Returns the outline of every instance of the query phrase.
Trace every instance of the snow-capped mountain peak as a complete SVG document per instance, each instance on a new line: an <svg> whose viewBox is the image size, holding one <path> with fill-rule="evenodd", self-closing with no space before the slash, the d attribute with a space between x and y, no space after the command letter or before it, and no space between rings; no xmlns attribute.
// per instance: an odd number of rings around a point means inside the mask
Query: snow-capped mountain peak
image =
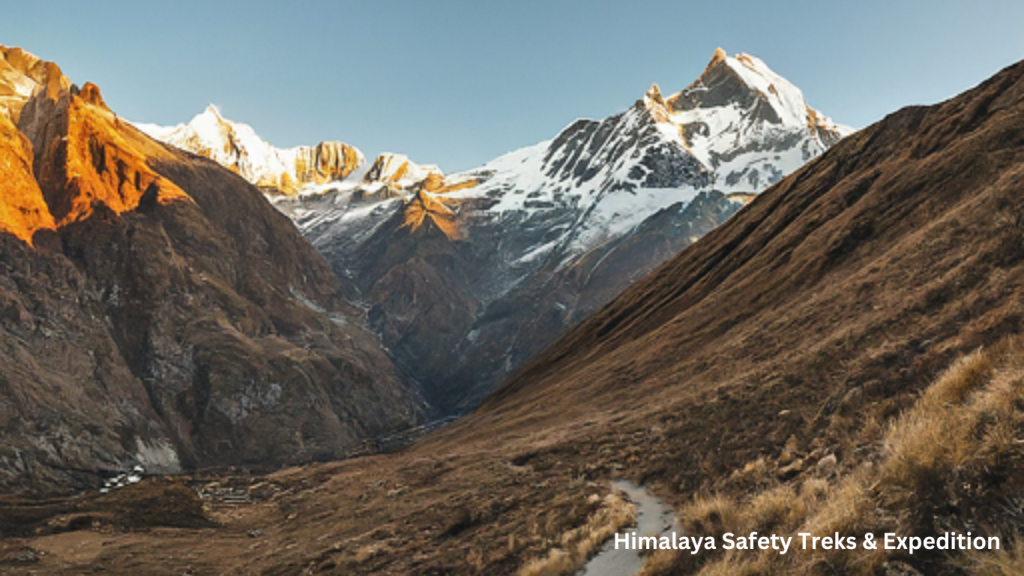
<svg viewBox="0 0 1024 576"><path fill-rule="evenodd" d="M853 130L832 121L806 104L802 91L754 56L742 53L731 58L719 47L701 76L682 91L664 99L670 122L679 127L690 151L716 173L715 186L723 191L738 192L756 192L791 172L822 152Z"/></svg>
<svg viewBox="0 0 1024 576"><path fill-rule="evenodd" d="M503 218L541 219L556 214L560 224L551 227L543 253L533 246L517 257L508 254L507 262L533 261L542 254L558 255L562 266L596 246L622 236L652 214L676 203L686 203L703 191L755 194L824 151L846 133L830 120L807 105L801 91L754 56L743 54L732 57L718 48L702 75L680 92L665 98L658 84L652 84L632 108L603 120L576 120L552 140L513 152L468 173L480 184L453 194L464 199L477 199L477 212Z"/></svg>
<svg viewBox="0 0 1024 576"><path fill-rule="evenodd" d="M753 56L741 53L732 58L719 47L703 74L689 86L671 99L671 108L680 112L697 108L712 108L723 104L727 101L741 103L752 98L759 99L770 107L770 112L763 118L771 123L798 126L806 121L807 106L801 91L787 80L774 72L761 60Z"/></svg>

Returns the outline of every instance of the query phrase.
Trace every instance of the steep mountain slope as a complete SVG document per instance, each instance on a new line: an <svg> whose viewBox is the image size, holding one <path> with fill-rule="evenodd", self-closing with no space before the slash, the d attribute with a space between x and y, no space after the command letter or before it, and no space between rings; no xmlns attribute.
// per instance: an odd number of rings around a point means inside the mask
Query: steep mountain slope
<svg viewBox="0 0 1024 576"><path fill-rule="evenodd" d="M422 414L416 394L399 378L374 337L361 328L363 313L343 300L343 288L323 260L253 186L214 163L157 143L109 111L95 86L74 87L57 67L16 48L1 48L0 57L0 156L4 182L0 199L0 487L19 490L71 489L96 480L97 475L143 465L149 470L172 472L195 466L267 466L342 456L363 437L414 425Z"/></svg>
<svg viewBox="0 0 1024 576"><path fill-rule="evenodd" d="M1024 70L1022 61L962 95L934 106L906 108L840 142L825 154L763 193L741 211L559 339L468 416L399 453L288 470L253 480L234 478L257 493L270 485L284 493L214 516L226 523L218 529L31 538L10 548L12 558L26 548L49 553L22 572L120 566L170 574L185 571L318 572L340 574L515 574L534 558L564 559L602 509L609 479L628 477L671 501L689 534L810 532L824 535L890 531L923 537L949 531L1020 538L1019 494L1024 482L1024 384L1021 340L997 344L1024 326ZM1020 573L1021 549L967 556L943 551L796 550L784 557L773 551L725 555L720 547L709 553L652 554L648 574L695 574L705 561L724 574L963 574ZM167 534L194 554L167 558ZM261 528L258 548L239 544L239 533ZM818 524L791 524L803 514ZM923 416L928 428L906 426Z"/></svg>
<svg viewBox="0 0 1024 576"><path fill-rule="evenodd" d="M578 120L549 141L508 154L469 172L414 181L383 196L341 189L276 201L276 206L291 216L338 273L351 279L362 290L372 323L398 364L424 386L432 403L444 412L463 411L475 405L514 369L635 280L725 220L751 196L825 150L849 132L807 106L800 91L752 56L727 57L719 48L704 73L684 91L665 99L656 84L627 111L600 121ZM424 215L430 220L431 230L417 232Z"/></svg>

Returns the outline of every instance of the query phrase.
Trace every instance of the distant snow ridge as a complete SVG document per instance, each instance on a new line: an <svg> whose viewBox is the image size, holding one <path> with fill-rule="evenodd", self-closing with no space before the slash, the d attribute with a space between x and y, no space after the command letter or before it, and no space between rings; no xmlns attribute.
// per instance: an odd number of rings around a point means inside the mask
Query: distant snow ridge
<svg viewBox="0 0 1024 576"><path fill-rule="evenodd" d="M322 185L344 180L364 166L365 158L357 148L338 142L322 142L315 146L302 146L286 149L278 149L260 138L250 126L225 119L214 105L210 105L187 124L165 127L152 124L136 123L136 127L154 138L191 152L207 157L236 172L271 195L282 194L290 195Z"/></svg>

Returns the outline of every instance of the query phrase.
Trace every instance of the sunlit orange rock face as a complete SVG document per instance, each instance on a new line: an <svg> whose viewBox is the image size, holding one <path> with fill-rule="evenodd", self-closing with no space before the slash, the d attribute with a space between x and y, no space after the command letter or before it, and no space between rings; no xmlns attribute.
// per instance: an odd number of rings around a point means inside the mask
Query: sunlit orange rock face
<svg viewBox="0 0 1024 576"><path fill-rule="evenodd" d="M461 238L460 228L457 222L457 205L455 201L420 190L411 198L407 202L404 208L404 221L403 226L408 227L415 232L426 226L434 226L452 241Z"/></svg>
<svg viewBox="0 0 1024 576"><path fill-rule="evenodd" d="M0 113L8 118L14 125L18 123L21 110L33 94L43 91L53 99L62 91L70 89L71 83L61 72L57 64L43 61L37 57L19 48L8 48L0 45Z"/></svg>
<svg viewBox="0 0 1024 576"><path fill-rule="evenodd" d="M136 209L145 197L156 203L191 200L179 187L156 174L147 164L147 159L167 154L162 148L116 117L106 106L98 87L88 82L81 90L74 87L55 64L44 62L21 49L0 47L0 133L2 142L0 171L6 180L0 196L0 228L29 243L36 230L57 227L87 218L100 202L116 214Z"/></svg>
<svg viewBox="0 0 1024 576"><path fill-rule="evenodd" d="M286 167L291 169L278 174L266 174L254 179L248 169L238 164L227 164L228 168L245 177L269 194L274 195L278 194L293 195L297 194L303 186L310 184L323 184L344 179L356 169L360 162L359 152L354 148L340 142L322 142L314 146L302 146L294 150L293 165ZM203 155L220 162L219 156L209 152Z"/></svg>
<svg viewBox="0 0 1024 576"><path fill-rule="evenodd" d="M417 232L425 226L434 226L450 240L460 240L465 238L465 229L460 220L460 200L443 195L461 189L474 187L479 183L473 179L451 183L440 173L432 172L416 185L419 189L406 202L403 212L404 219L403 226L409 228L411 232Z"/></svg>
<svg viewBox="0 0 1024 576"><path fill-rule="evenodd" d="M312 183L321 184L346 178L359 164L359 153L352 147L339 142L322 142L314 147L301 147L297 152L295 163L295 170L297 178L303 183Z"/></svg>
<svg viewBox="0 0 1024 576"><path fill-rule="evenodd" d="M405 226L411 226L414 230L419 228L427 217L439 221L439 227L448 236L453 239L457 238L454 207L458 205L459 201L449 198L440 198L434 195L443 195L459 190L476 186L480 183L474 179L449 179L435 165L417 165L403 155L386 153L377 157L366 173L363 181L367 184L385 184L384 188L377 192L378 197L391 197L403 195L402 191L413 195L406 201L405 218Z"/></svg>
<svg viewBox="0 0 1024 576"><path fill-rule="evenodd" d="M59 226L84 219L91 215L97 203L103 203L116 214L136 209L144 198L162 204L174 201L189 201L189 196L176 185L155 173L147 164L148 159L167 155L162 148L119 119L103 105L97 88L88 83L78 95L65 91L55 105L56 111L35 137L38 179L54 219Z"/></svg>
<svg viewBox="0 0 1024 576"><path fill-rule="evenodd" d="M471 188L476 186L480 183L475 179L469 179L460 181L452 182L439 173L430 173L422 182L423 190L436 194L444 194L467 188Z"/></svg>
<svg viewBox="0 0 1024 576"><path fill-rule="evenodd" d="M271 205L257 187L211 161L155 141L108 109L96 85L73 86L56 68L21 50L0 48L0 429L0 491L64 492L94 487L101 473L143 465L149 473L176 473L191 467L250 465L271 466L343 457L363 438L385 436L420 423L424 413L417 393L394 368L375 336L363 328L363 312L346 301L354 289L340 281L292 223ZM345 151L326 145L305 160L311 174L330 174L345 157Z"/></svg>
<svg viewBox="0 0 1024 576"><path fill-rule="evenodd" d="M54 222L37 183L32 173L32 149L30 144L5 115L0 115L0 179L3 183L0 189L0 232L7 232L30 244L32 236L37 230L54 228Z"/></svg>
<svg viewBox="0 0 1024 576"><path fill-rule="evenodd" d="M53 229L54 222L33 172L33 148L31 143L18 129L16 125L21 116L21 110L34 94L56 95L70 87L70 83L56 65L42 61L33 55L20 49L0 46L0 181L0 232L9 233L30 244L33 234L39 229Z"/></svg>

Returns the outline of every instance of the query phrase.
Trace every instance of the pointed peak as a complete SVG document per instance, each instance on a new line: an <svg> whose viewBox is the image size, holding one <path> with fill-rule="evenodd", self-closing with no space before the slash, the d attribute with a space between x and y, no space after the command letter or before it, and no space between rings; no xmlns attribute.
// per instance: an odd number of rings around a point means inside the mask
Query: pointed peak
<svg viewBox="0 0 1024 576"><path fill-rule="evenodd" d="M91 82L86 82L80 90L78 94L84 101L90 104L109 110L101 94L100 88Z"/></svg>
<svg viewBox="0 0 1024 576"><path fill-rule="evenodd" d="M211 103L201 112L193 117L188 123L191 128L202 133L205 132L204 137L208 138L213 135L207 130L224 131L232 131L236 126L234 122L225 118L221 113L219 107Z"/></svg>
<svg viewBox="0 0 1024 576"><path fill-rule="evenodd" d="M728 66L728 62L729 58L725 50L721 47L717 47L701 75L697 79L692 82L688 88L692 88L701 84L718 68L723 65Z"/></svg>
<svg viewBox="0 0 1024 576"><path fill-rule="evenodd" d="M222 120L223 118L218 107L214 104L210 103L204 110L202 114L207 115L211 115L217 118Z"/></svg>
<svg viewBox="0 0 1024 576"><path fill-rule="evenodd" d="M664 106L665 103L661 93L659 85L657 83L653 83L649 88L645 94L645 98L652 101Z"/></svg>
<svg viewBox="0 0 1024 576"><path fill-rule="evenodd" d="M727 54L725 50L721 47L717 47L714 52L712 57L709 63L706 68L710 68L720 63L725 62L727 58Z"/></svg>

